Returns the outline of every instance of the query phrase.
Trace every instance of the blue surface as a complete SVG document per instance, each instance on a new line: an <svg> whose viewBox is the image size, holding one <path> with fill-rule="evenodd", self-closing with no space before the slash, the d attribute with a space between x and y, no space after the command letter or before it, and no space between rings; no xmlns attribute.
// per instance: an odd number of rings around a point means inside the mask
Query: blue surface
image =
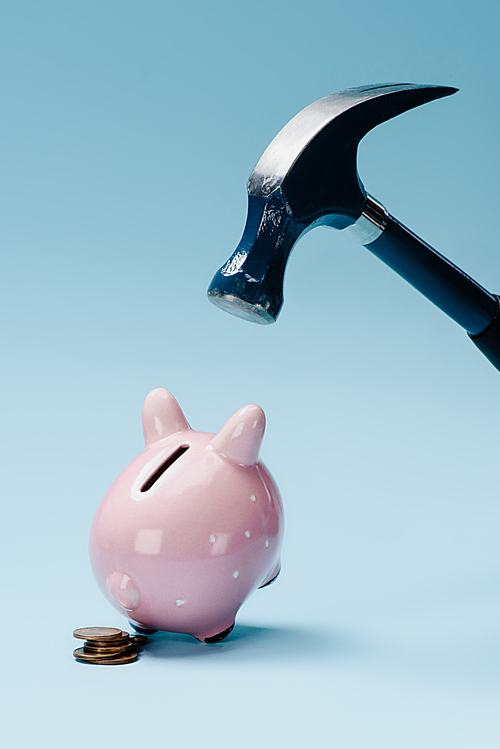
<svg viewBox="0 0 500 749"><path fill-rule="evenodd" d="M287 271L284 308L276 325L261 328L226 315L206 301L206 285L239 241L246 216L246 179L268 143L291 117L316 98L346 87L376 82L410 81L458 86L461 93L400 116L369 134L360 147L359 166L364 185L390 212L491 291L500 292L498 229L498 5L420 1L419 5L275 2L232 3L86 2L23 2L2 8L0 28L1 111L0 243L2 248L3 573L2 732L9 746L134 746L211 747L333 746L351 749L491 748L499 746L500 590L498 467L500 376L454 324L366 250L331 230L316 229L298 242ZM244 605L229 640L209 647L182 636L162 635L135 665L104 669L74 663L72 630L77 626L126 624L97 591L87 558L88 529L99 500L120 470L142 447L140 412L145 394L158 385L172 390L194 428L215 432L238 407L255 401L266 410L268 425L262 455L282 488L287 522L282 574L276 584L258 592Z"/></svg>

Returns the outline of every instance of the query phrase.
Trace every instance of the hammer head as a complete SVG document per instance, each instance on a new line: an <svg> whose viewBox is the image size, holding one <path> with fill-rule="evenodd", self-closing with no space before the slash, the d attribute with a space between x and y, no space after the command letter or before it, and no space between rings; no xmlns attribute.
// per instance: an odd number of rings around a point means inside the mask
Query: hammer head
<svg viewBox="0 0 500 749"><path fill-rule="evenodd" d="M435 99L455 93L457 88L411 84L388 84L348 89L323 98L306 107L284 127L264 152L248 180L248 216L242 239L232 256L215 275L208 290L209 301L234 315L257 323L268 324L276 321L283 302L283 285L285 266L294 244L302 234L316 226L325 225L341 230L355 223L362 213L366 202L366 193L357 173L357 148L362 137L377 125L405 111Z"/></svg>

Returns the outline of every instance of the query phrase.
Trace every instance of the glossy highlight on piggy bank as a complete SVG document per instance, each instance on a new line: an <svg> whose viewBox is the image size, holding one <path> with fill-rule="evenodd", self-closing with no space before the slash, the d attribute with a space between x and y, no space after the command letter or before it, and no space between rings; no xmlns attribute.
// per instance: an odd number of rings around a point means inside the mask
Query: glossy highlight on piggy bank
<svg viewBox="0 0 500 749"><path fill-rule="evenodd" d="M280 569L280 555L283 531L283 513L279 491L271 475L258 456L265 428L265 415L258 405L247 405L236 412L217 434L192 430L175 398L164 388L156 388L146 397L142 415L145 449L125 468L106 493L93 520L90 536L90 555L93 572L104 595L137 628L184 633L206 642L215 642L230 634L240 606L255 589L266 586L276 578Z"/></svg>

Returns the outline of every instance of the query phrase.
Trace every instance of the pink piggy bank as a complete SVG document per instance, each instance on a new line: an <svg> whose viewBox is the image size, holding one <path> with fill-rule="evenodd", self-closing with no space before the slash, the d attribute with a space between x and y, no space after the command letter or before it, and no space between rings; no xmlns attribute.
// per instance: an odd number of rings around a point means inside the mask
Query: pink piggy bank
<svg viewBox="0 0 500 749"><path fill-rule="evenodd" d="M205 642L216 642L231 633L239 607L253 591L272 582L279 574L283 524L282 506L278 489L268 470L258 458L265 427L265 415L257 405L247 405L235 413L216 435L192 430L175 398L165 389L157 388L146 397L142 415L145 449L125 468L106 493L95 515L90 532L90 555L93 572L104 595L136 628L185 633Z"/></svg>

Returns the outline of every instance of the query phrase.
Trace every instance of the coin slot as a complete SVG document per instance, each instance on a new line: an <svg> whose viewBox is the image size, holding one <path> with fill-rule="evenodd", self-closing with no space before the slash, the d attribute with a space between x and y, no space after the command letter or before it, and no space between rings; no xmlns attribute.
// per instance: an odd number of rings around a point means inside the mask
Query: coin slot
<svg viewBox="0 0 500 749"><path fill-rule="evenodd" d="M189 449L189 445L182 445L163 463L160 466L150 478L145 483L141 488L141 492L146 492L152 488L152 487L170 466L176 461Z"/></svg>

